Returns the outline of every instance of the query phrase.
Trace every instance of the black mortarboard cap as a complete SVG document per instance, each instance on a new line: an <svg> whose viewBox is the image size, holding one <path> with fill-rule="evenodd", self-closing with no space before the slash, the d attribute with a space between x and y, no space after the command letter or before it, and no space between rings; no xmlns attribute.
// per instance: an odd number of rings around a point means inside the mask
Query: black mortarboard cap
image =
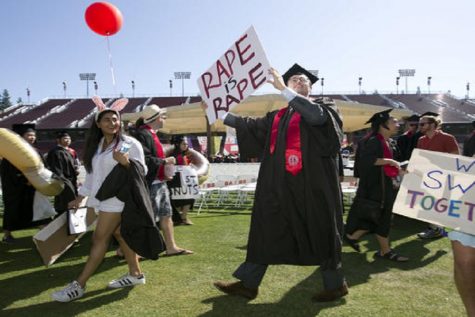
<svg viewBox="0 0 475 317"><path fill-rule="evenodd" d="M13 124L12 126L12 130L17 133L17 134L22 135L28 132L36 132L35 128L35 124Z"/></svg>
<svg viewBox="0 0 475 317"><path fill-rule="evenodd" d="M294 75L299 74L303 74L307 76L311 82L313 84L318 81L318 77L314 75L310 72L302 67L296 63L291 67L291 68L284 73L282 77L283 77L284 83L287 85L288 80Z"/></svg>
<svg viewBox="0 0 475 317"><path fill-rule="evenodd" d="M432 116L436 117L440 115L439 114L434 112L429 111L427 112L426 112L420 115L422 116L419 117L428 116Z"/></svg>
<svg viewBox="0 0 475 317"><path fill-rule="evenodd" d="M59 139L65 137L70 137L70 135L67 131L63 130L56 133L58 134L56 135L57 139Z"/></svg>
<svg viewBox="0 0 475 317"><path fill-rule="evenodd" d="M415 115L408 116L410 117L406 117L403 119L407 122L418 122L420 118L420 116L413 114Z"/></svg>
<svg viewBox="0 0 475 317"><path fill-rule="evenodd" d="M389 121L390 116L389 113L394 109L388 109L374 114L365 124L374 123L378 123L378 124L386 122L388 119Z"/></svg>

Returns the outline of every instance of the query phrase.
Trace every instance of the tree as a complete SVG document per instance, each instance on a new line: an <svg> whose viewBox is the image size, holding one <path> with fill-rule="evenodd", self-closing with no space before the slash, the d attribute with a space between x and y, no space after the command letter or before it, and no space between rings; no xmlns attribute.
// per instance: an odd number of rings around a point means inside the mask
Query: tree
<svg viewBox="0 0 475 317"><path fill-rule="evenodd" d="M8 90L4 88L0 102L0 110L2 110L11 106L12 105L10 100L10 96Z"/></svg>
<svg viewBox="0 0 475 317"><path fill-rule="evenodd" d="M16 102L18 104L22 104L23 102L22 98L20 97L19 97Z"/></svg>

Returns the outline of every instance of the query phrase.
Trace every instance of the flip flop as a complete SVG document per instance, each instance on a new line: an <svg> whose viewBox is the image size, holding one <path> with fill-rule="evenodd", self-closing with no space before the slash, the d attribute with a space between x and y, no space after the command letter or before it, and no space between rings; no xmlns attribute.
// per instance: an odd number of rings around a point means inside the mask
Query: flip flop
<svg viewBox="0 0 475 317"><path fill-rule="evenodd" d="M178 252L172 253L166 253L162 256L167 257L175 256L186 255L190 255L194 253L193 251L184 249Z"/></svg>
<svg viewBox="0 0 475 317"><path fill-rule="evenodd" d="M396 262L405 262L409 261L409 258L404 257L400 255L393 250L391 249L389 252L383 255L378 251L373 255L374 259L378 258L385 259Z"/></svg>

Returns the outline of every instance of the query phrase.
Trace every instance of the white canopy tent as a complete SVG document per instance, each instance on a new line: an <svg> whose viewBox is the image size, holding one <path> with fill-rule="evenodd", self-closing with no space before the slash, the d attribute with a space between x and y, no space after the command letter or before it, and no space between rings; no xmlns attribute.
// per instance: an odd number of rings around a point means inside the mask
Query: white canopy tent
<svg viewBox="0 0 475 317"><path fill-rule="evenodd" d="M168 117L163 127L160 132L168 134L178 134L207 133L207 122L206 115L201 102L166 107ZM387 107L378 106L354 102L334 100L343 118L343 127L345 132L351 132L370 127L364 123L375 113L388 109ZM280 94L268 94L264 95L251 96L230 111L241 116L259 117L264 116L267 112L280 109L287 105L286 101ZM210 132L225 132L226 128L220 119L213 124L210 127ZM411 110L395 109L390 114L399 119L412 114ZM122 120L133 122L139 118L137 113L122 114Z"/></svg>

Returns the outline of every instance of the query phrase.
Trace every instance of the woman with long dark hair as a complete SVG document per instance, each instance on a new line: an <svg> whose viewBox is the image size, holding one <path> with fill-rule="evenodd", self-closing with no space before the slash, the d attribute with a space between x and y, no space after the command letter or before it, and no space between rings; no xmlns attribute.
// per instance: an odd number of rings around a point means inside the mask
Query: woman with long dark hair
<svg viewBox="0 0 475 317"><path fill-rule="evenodd" d="M390 109L372 115L367 123L371 123L372 132L360 144L358 169L360 180L356 196L349 212L345 229L344 239L355 251L360 252L360 247L357 240L367 233L375 233L380 249L374 254L374 258L382 258L399 262L407 261L409 259L398 254L390 248L389 235L392 213L392 208L397 191L397 179L400 169L397 159L397 149L395 144L389 137L397 133L399 126L397 120L389 115ZM378 214L368 215L368 201L377 205Z"/></svg>
<svg viewBox="0 0 475 317"><path fill-rule="evenodd" d="M172 138L172 142L174 146L174 150L172 155L176 160L176 165L181 166L185 166L191 163L188 157L188 152L189 146L186 137L181 135L177 135ZM171 196L171 202L173 207L178 211L180 219L176 223L178 224L191 225L194 223L190 220L189 220L187 215L194 203L194 199L174 199L172 194ZM175 177L175 179L179 177L179 173Z"/></svg>
<svg viewBox="0 0 475 317"><path fill-rule="evenodd" d="M85 182L79 190L79 195L75 200L69 203L69 208L77 209L84 198L88 197L86 207L95 209L98 213L97 222L92 241L92 245L88 259L81 273L76 279L63 289L53 293L52 298L57 301L68 302L83 296L87 282L104 258L112 235L117 239L124 254L130 271L122 277L109 283L108 288L115 288L145 284L145 278L140 268L137 255L127 244L120 234L121 214L125 204L116 197L100 201L96 197L96 195L109 174L118 163L129 169L131 158L139 163L146 169L143 150L141 144L134 138L121 134L120 110L126 105L127 101L122 99L115 102L111 108L106 108L99 98L94 100L99 109L89 130L86 139L84 155L84 165L87 172Z"/></svg>

